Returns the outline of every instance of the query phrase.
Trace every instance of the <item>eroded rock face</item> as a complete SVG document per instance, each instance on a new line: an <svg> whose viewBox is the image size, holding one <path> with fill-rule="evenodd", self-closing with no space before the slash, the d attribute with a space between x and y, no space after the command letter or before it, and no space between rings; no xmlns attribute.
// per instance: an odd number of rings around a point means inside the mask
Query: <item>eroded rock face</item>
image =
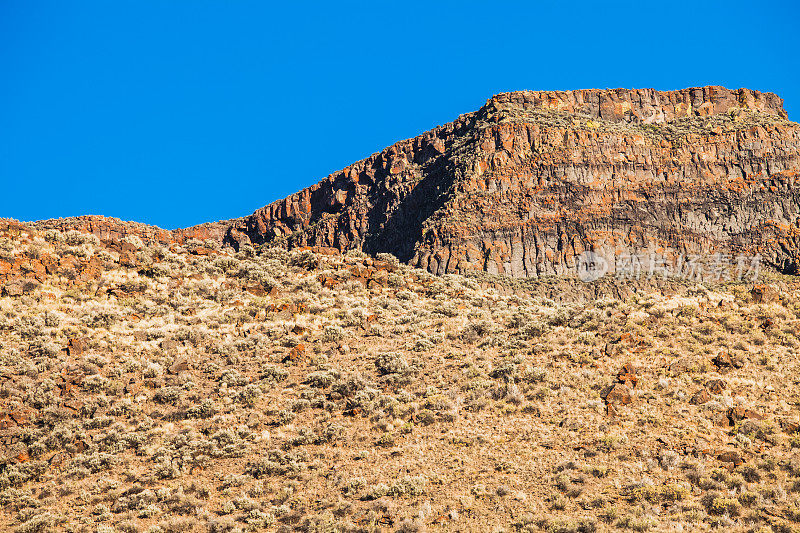
<svg viewBox="0 0 800 533"><path fill-rule="evenodd" d="M393 253L402 260L437 274L474 270L525 277L576 272L576 256L589 249L607 260L613 273L621 256L657 253L674 263L683 254L762 254L765 262L785 272L797 272L800 200L796 183L799 164L800 126L787 120L779 96L742 89L733 92L718 86L675 91L633 90L504 93L491 98L483 108L415 138L402 141L248 217L232 222L224 239L231 244L277 242L289 247L310 245Z"/></svg>
<svg viewBox="0 0 800 533"><path fill-rule="evenodd" d="M609 273L619 271L624 257L656 255L672 266L691 255L762 255L764 263L786 273L797 273L800 254L800 197L796 183L800 161L800 125L788 121L779 96L750 90L703 87L676 91L634 90L523 91L495 95L483 108L412 139L401 141L328 177L317 184L261 209L247 217L175 231L121 227L110 219L73 219L63 227L74 227L74 220L102 238L120 238L129 231L142 235L145 242L211 238L232 245L272 243L288 247L310 246L392 253L405 262L437 274L478 270L518 277L576 274L580 254L590 250L607 263Z"/></svg>

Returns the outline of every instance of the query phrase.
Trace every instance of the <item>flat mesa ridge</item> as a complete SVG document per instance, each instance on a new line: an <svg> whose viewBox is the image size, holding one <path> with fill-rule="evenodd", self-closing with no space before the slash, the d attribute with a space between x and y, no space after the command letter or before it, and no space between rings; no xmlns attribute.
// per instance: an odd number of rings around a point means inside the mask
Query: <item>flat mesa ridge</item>
<svg viewBox="0 0 800 533"><path fill-rule="evenodd" d="M515 91L496 95L488 101L497 105L509 104L524 109L546 109L584 114L589 116L613 121L642 122L646 124L668 122L678 118L696 115L703 116L725 113L733 109L745 109L778 115L783 118L787 118L782 99L773 93L764 93L747 89L729 90L718 85L670 91L658 91L654 89L593 89L562 91Z"/></svg>
<svg viewBox="0 0 800 533"><path fill-rule="evenodd" d="M689 254L761 254L766 265L791 274L798 270L797 220L800 215L800 199L794 186L798 170L798 124L788 120L781 98L771 93L711 86L668 91L649 89L594 89L563 91L516 91L494 95L483 107L411 139L404 140L332 174L316 184L243 217L165 233L147 229L130 229L158 241L206 238L235 247L266 244L288 248L312 247L391 253L406 263L439 274L478 271L528 278L575 274L581 254L590 250L607 261L613 274L621 257L657 254L669 263ZM41 227L78 227L96 234L121 236L130 230L105 218L38 222Z"/></svg>

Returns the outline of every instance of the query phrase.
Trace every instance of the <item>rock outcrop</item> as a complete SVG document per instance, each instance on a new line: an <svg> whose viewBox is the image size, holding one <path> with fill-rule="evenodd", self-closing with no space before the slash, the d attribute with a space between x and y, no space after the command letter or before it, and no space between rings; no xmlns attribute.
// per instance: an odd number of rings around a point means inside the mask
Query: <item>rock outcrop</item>
<svg viewBox="0 0 800 533"><path fill-rule="evenodd" d="M666 92L651 90L597 90L504 93L491 98L483 108L415 138L403 141L327 177L321 182L231 223L224 240L232 244L277 242L289 247L310 245L393 253L402 260L438 274L478 269L522 278L575 272L577 256L590 249L606 260L614 272L622 256L658 256L672 264L689 254L761 254L765 262L784 272L797 272L800 200L795 184L799 165L800 127L786 118L781 99L774 94L706 87Z"/></svg>
<svg viewBox="0 0 800 533"><path fill-rule="evenodd" d="M190 239L222 241L232 221L206 223L186 229L167 230L146 224L97 215L86 215L80 216L38 221L32 224L36 229L44 231L50 229L54 229L64 232L72 230L93 234L102 240L121 240L128 236L138 236L144 243L166 245L174 243L181 244Z"/></svg>
<svg viewBox="0 0 800 533"><path fill-rule="evenodd" d="M288 247L312 246L394 253L400 260L438 274L479 270L518 277L576 273L579 256L591 250L614 272L630 257L648 257L672 266L693 256L721 254L725 258L759 253L766 264L786 273L797 273L800 256L800 197L796 183L800 161L800 125L789 121L777 95L744 89L705 87L675 91L635 90L520 91L496 95L477 111L414 138L397 143L247 217L162 234L148 229L147 240L210 238L232 245L271 243ZM91 232L114 233L105 221L81 221Z"/></svg>

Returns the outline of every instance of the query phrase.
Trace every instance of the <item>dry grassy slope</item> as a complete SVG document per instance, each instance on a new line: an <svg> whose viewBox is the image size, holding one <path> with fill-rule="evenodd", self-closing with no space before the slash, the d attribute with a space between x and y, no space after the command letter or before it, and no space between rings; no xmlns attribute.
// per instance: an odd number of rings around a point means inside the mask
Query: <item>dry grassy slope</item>
<svg viewBox="0 0 800 533"><path fill-rule="evenodd" d="M756 304L748 286L692 287L672 284L670 296L640 291L623 298L560 304L541 296L548 282L524 283L493 277L440 277L357 254L335 255L244 247L234 256L188 241L185 246L145 247L133 237L118 243L75 232L36 232L23 226L4 224L0 236L0 396L3 457L0 469L0 526L4 529L90 531L522 531L687 530L790 531L799 525L800 462L797 282L775 277Z"/></svg>

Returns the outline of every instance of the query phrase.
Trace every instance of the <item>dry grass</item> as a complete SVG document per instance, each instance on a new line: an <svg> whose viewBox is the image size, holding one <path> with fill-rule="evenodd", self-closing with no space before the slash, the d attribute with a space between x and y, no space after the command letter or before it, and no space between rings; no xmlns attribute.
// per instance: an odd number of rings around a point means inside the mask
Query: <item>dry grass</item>
<svg viewBox="0 0 800 533"><path fill-rule="evenodd" d="M189 253L201 244L148 249L134 239L136 266L121 267L118 254L91 236L26 233L0 238L0 260L37 256L96 258L103 264L99 276L86 282L67 272L47 276L21 296L0 298L0 395L5 423L0 485L0 525L20 531L370 531L571 531L704 529L792 531L800 517L800 434L789 432L798 419L798 286L792 279L775 279L781 295L774 303L753 304L746 286L684 287L677 295L635 294L626 299L559 304L540 296L535 286L505 285L501 279L433 275L358 255L332 256L267 249L197 256ZM603 395L628 362L637 376L631 403L608 410ZM704 404L689 400L715 380L721 380ZM373 264L380 269L367 283L353 273ZM723 452L735 452L744 463L721 462ZM735 366L718 366L712 360L727 353ZM85 349L64 350L79 338Z"/></svg>

